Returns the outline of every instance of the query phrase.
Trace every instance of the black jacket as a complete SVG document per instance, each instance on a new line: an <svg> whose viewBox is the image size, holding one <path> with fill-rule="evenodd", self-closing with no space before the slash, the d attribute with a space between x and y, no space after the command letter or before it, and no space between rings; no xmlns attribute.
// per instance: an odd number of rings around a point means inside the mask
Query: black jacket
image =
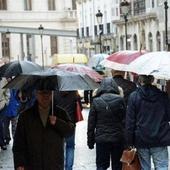
<svg viewBox="0 0 170 170"><path fill-rule="evenodd" d="M126 116L126 135L128 145L134 145L139 148L158 147L170 145L170 127L169 123L170 119L170 106L167 94L161 91L157 88L154 86L150 85L148 86L143 86L139 87L136 91L131 94L129 100L128 99L128 104Z"/></svg>
<svg viewBox="0 0 170 170"><path fill-rule="evenodd" d="M88 120L88 130L87 134L88 140L88 145L89 147L93 147L94 143L100 143L107 142L118 143L123 142L123 136L124 126L123 121L125 117L125 104L123 98L118 95L119 92L116 84L112 78L106 78L108 79L104 79L101 83L101 87L98 90L96 97L94 97L90 110Z"/></svg>
<svg viewBox="0 0 170 170"><path fill-rule="evenodd" d="M15 135L13 147L14 163L15 168L19 166L24 166L28 170L63 170L64 159L64 152L63 143L64 138L73 134L74 128L73 124L70 121L65 111L58 107L54 108L54 113L57 117L56 125L52 126L48 121L46 127L43 126L40 116L39 116L37 103L35 103L33 107L27 110L20 115Z"/></svg>
<svg viewBox="0 0 170 170"><path fill-rule="evenodd" d="M76 110L76 102L78 101L80 105L80 106L82 110L82 106L81 102L80 97L77 92L78 91L61 92L63 91L58 92L60 91L55 91L55 99L56 105L62 108L67 112L71 119L74 124L76 123L76 114L75 116Z"/></svg>

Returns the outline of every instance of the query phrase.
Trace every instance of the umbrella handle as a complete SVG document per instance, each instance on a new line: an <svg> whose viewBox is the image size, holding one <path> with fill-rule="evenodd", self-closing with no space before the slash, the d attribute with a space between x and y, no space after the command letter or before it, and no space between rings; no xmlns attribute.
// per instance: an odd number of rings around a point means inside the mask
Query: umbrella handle
<svg viewBox="0 0 170 170"><path fill-rule="evenodd" d="M52 91L52 117L54 114L54 91Z"/></svg>

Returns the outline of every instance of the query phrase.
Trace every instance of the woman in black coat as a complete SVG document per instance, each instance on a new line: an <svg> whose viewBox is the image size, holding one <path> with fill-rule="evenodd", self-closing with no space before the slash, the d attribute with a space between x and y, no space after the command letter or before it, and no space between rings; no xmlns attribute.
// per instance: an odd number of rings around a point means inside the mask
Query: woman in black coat
<svg viewBox="0 0 170 170"><path fill-rule="evenodd" d="M112 166L112 170L121 170L122 166L121 165L120 158L122 154L124 141L124 130L125 108L126 110L124 99L120 96L120 92L118 87L114 80L111 78L106 78L102 80L101 85L97 92L96 96L94 98L91 106L89 115L88 120L88 130L87 134L88 140L88 147L91 149L95 148L94 147L95 142L96 144L96 162L97 170L106 170L110 165L110 158L111 156Z"/></svg>

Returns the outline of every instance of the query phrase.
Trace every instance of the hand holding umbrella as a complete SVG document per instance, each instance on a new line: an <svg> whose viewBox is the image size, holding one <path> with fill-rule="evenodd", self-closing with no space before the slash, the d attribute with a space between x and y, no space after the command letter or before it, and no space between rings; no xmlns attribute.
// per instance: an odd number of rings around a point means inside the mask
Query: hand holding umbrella
<svg viewBox="0 0 170 170"><path fill-rule="evenodd" d="M57 117L53 115L50 115L49 118L51 125L55 125L56 123Z"/></svg>

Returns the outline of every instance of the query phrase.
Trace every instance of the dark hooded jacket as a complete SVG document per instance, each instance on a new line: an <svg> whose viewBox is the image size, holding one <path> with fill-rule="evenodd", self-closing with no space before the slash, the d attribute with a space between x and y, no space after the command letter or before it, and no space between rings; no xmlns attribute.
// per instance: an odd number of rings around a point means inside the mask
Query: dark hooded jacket
<svg viewBox="0 0 170 170"><path fill-rule="evenodd" d="M145 85L140 87L130 95L128 102L128 104L126 116L126 132L127 144L131 146L135 146L139 148L158 147L170 145L170 126L168 121L170 120L170 106L167 94L159 90L159 89L152 85Z"/></svg>
<svg viewBox="0 0 170 170"><path fill-rule="evenodd" d="M122 142L124 137L123 136L124 126L123 121L125 117L125 105L124 100L119 94L119 90L117 85L113 79L111 78L106 78L102 80L100 88L98 90L96 95L93 100L90 110L88 120L88 130L87 134L88 140L88 145L89 147L93 147L95 142L96 143L100 143L111 142L116 144Z"/></svg>
<svg viewBox="0 0 170 170"><path fill-rule="evenodd" d="M73 134L74 130L74 127L67 115L65 111L59 107L56 106L54 109L54 114L57 118L56 124L54 126L50 124L49 119L45 128L44 127L39 114L37 102L34 105L34 106L22 113L21 114L18 122L14 140L13 148L14 160L14 164L15 168L19 166L24 166L26 170L63 170L64 160L64 137L67 137Z"/></svg>

